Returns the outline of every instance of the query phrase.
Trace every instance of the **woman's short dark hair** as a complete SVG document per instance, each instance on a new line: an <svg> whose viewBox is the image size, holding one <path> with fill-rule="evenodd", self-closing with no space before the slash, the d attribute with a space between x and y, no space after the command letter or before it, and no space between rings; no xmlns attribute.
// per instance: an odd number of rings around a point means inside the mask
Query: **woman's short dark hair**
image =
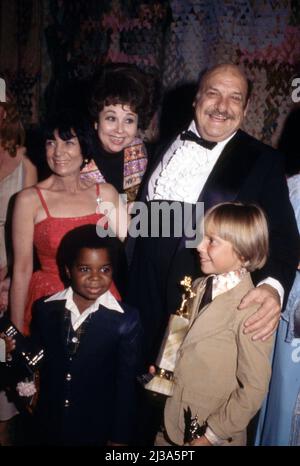
<svg viewBox="0 0 300 466"><path fill-rule="evenodd" d="M121 241L115 237L100 237L98 236L95 224L87 224L76 228L66 233L62 240L58 249L56 260L59 268L61 279L66 284L70 283L65 271L66 267L70 270L79 256L80 251L84 248L93 249L105 249L107 252L114 272L116 272L119 257L119 253L122 246Z"/></svg>
<svg viewBox="0 0 300 466"><path fill-rule="evenodd" d="M130 106L128 107L138 115L138 125L143 131L147 128L158 104L159 96L159 83L157 78L153 75L147 74L139 69L135 64L112 63L104 66L99 73L96 73L93 80L92 93L90 101L89 109L91 116L94 121L98 121L99 114L105 106L121 104Z"/></svg>
<svg viewBox="0 0 300 466"><path fill-rule="evenodd" d="M89 161L93 156L93 152L95 141L95 132L91 123L86 116L85 116L75 108L65 108L55 113L50 115L43 125L43 132L45 140L50 139L54 139L54 132L57 130L59 137L65 141L72 138L75 134L78 139L83 157Z"/></svg>

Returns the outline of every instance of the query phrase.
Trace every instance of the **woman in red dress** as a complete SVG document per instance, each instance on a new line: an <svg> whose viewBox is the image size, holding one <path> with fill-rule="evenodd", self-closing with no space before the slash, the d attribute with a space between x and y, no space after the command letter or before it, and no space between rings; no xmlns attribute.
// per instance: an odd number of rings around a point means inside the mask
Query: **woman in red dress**
<svg viewBox="0 0 300 466"><path fill-rule="evenodd" d="M52 173L49 177L30 188L23 190L17 197L13 217L13 243L14 255L13 274L10 299L11 316L14 323L20 331L28 335L31 316L31 308L34 301L40 297L53 294L63 289L64 285L60 278L56 258L57 251L61 240L66 233L72 229L84 224L97 224L97 231L104 228L106 224L121 240L126 237L128 217L126 207L119 198L118 193L113 186L107 183L97 184L90 180L81 180L80 171L84 163L92 157L89 151L89 126L81 116L75 112L64 111L50 122L46 130L46 152L47 162ZM34 246L40 263L40 269L33 273L33 256ZM112 291L116 297L120 298L115 287Z"/></svg>

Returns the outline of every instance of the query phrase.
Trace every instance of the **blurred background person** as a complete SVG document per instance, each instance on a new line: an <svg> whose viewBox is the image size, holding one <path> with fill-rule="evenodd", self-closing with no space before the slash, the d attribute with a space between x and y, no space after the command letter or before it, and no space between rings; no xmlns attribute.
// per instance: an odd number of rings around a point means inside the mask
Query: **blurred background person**
<svg viewBox="0 0 300 466"><path fill-rule="evenodd" d="M19 114L17 107L11 94L6 88L6 92L5 101L0 101L0 314L7 310L8 302L8 295L10 283L9 272L10 263L9 256L9 245L12 239L5 233L6 225L13 198L16 193L26 187L31 186L37 182L37 172L35 167L26 155L25 140L25 132ZM8 400L5 391L0 391L0 445L12 445L14 441L13 436L15 421L15 416L18 412L14 404Z"/></svg>
<svg viewBox="0 0 300 466"><path fill-rule="evenodd" d="M269 392L259 418L256 440L256 445L271 446L285 446L289 445L300 446L300 322L300 269L299 264L294 282L288 297L288 301L279 323L273 357L272 374ZM298 142L298 137L300 118L300 107L289 115L279 142L279 147L285 156L285 163L290 199L295 212L299 233L300 231L300 158Z"/></svg>

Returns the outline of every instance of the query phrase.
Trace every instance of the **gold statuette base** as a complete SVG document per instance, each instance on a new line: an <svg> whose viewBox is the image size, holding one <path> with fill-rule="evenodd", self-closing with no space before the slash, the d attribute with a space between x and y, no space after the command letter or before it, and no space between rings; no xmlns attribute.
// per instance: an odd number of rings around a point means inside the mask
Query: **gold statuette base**
<svg viewBox="0 0 300 466"><path fill-rule="evenodd" d="M159 368L156 368L156 374L145 386L146 389L152 391L168 396L171 396L173 393L173 372L167 371L163 369Z"/></svg>
<svg viewBox="0 0 300 466"><path fill-rule="evenodd" d="M179 348L183 340L190 322L187 318L177 315L171 315L169 321L160 350L159 354L156 360L157 373L145 386L146 390L150 390L169 396L171 396L173 392L173 375Z"/></svg>

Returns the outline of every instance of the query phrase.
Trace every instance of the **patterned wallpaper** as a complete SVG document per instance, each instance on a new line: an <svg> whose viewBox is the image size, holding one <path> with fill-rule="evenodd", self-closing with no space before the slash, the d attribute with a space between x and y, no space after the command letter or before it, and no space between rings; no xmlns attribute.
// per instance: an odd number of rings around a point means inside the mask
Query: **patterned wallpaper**
<svg viewBox="0 0 300 466"><path fill-rule="evenodd" d="M292 90L291 84L294 77L300 77L300 2L296 0L151 0L64 0L1 0L0 38L0 72L7 76L18 98L24 120L28 124L37 122L44 107L41 95L52 96L60 82L68 78L86 78L91 76L97 66L109 61L119 61L135 63L146 70L155 71L161 78L165 92L193 82L206 67L221 62L229 61L240 65L254 84L252 99L245 127L250 133L270 144L276 145L284 120L294 105L291 98Z"/></svg>

